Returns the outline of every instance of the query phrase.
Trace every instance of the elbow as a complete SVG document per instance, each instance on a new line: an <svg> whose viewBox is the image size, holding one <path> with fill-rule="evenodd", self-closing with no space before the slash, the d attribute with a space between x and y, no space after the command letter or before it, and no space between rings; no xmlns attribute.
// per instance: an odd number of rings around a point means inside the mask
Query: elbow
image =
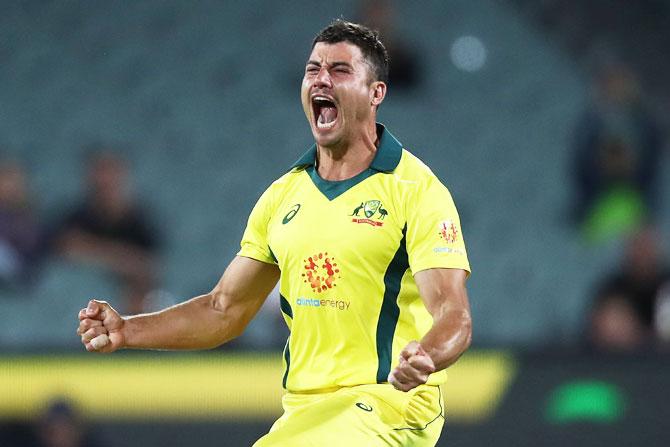
<svg viewBox="0 0 670 447"><path fill-rule="evenodd" d="M461 331L463 339L462 352L464 352L471 346L472 340L472 321L471 316L469 311L463 311L461 318Z"/></svg>
<svg viewBox="0 0 670 447"><path fill-rule="evenodd" d="M239 314L239 309L233 305L233 301L223 292L218 290L214 290L209 295L209 306L211 311L216 315L217 323L216 331L217 335L217 342L215 347L230 341L242 335L246 325L243 321L247 321Z"/></svg>

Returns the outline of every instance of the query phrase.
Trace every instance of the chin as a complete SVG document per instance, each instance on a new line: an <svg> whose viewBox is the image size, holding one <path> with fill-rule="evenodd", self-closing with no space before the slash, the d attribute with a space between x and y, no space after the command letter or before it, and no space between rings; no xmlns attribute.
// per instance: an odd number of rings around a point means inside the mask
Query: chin
<svg viewBox="0 0 670 447"><path fill-rule="evenodd" d="M334 129L330 129L325 132L321 129L317 129L313 125L311 129L314 140L320 146L324 146L326 147L334 145L341 139L340 133Z"/></svg>
<svg viewBox="0 0 670 447"><path fill-rule="evenodd" d="M324 135L317 132L313 132L314 134L315 141L319 146L324 147L333 147L338 145L341 141L340 135L332 134Z"/></svg>

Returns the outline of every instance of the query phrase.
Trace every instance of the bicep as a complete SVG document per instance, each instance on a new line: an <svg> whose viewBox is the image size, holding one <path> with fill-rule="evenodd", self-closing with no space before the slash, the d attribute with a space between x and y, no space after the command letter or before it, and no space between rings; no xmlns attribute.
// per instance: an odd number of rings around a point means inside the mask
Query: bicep
<svg viewBox="0 0 670 447"><path fill-rule="evenodd" d="M254 259L241 256L236 256L226 270L212 292L215 298L215 306L222 310L233 311L241 317L243 316L249 319L256 313L276 284L280 275L279 268L275 265L262 262Z"/></svg>
<svg viewBox="0 0 670 447"><path fill-rule="evenodd" d="M432 316L436 318L443 313L448 312L456 312L460 311L470 313L470 308L466 288L467 271L462 269L442 268L433 268L420 271L415 274L414 278L425 306Z"/></svg>

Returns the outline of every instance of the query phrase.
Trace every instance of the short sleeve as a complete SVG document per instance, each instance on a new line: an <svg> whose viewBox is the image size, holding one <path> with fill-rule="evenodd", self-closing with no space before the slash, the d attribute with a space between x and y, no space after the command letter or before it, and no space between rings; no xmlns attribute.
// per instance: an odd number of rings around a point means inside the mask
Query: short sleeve
<svg viewBox="0 0 670 447"><path fill-rule="evenodd" d="M469 274L470 268L464 242L459 216L452 198L447 188L437 178L433 177L419 187L414 198L407 206L407 249L410 267L413 273L430 268L454 268L466 270Z"/></svg>
<svg viewBox="0 0 670 447"><path fill-rule="evenodd" d="M249 217L241 242L241 248L237 255L254 259L266 263L275 264L277 263L269 247L268 236L268 228L272 214L271 188L268 188L261 196L254 207Z"/></svg>

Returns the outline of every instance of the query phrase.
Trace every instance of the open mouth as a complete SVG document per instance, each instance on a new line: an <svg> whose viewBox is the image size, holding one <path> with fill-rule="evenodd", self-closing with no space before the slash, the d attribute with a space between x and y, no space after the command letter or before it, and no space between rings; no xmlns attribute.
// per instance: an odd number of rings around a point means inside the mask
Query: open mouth
<svg viewBox="0 0 670 447"><path fill-rule="evenodd" d="M338 114L338 110L333 100L327 97L319 95L312 96L312 103L314 115L316 119L316 128L325 129L333 127L337 119Z"/></svg>

